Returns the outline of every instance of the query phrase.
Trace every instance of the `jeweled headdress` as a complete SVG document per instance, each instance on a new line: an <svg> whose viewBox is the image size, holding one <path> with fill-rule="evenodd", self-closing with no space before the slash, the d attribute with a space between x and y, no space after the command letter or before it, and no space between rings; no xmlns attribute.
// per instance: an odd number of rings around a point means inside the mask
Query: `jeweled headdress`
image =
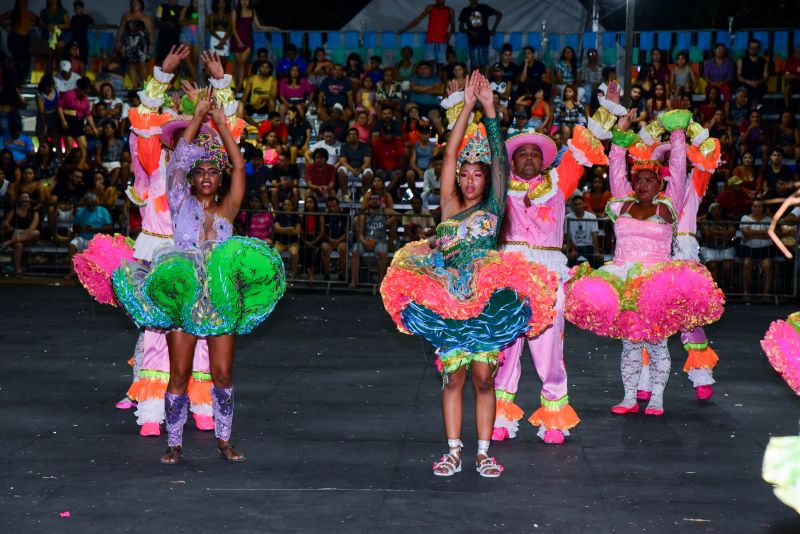
<svg viewBox="0 0 800 534"><path fill-rule="evenodd" d="M491 153L485 128L483 124L477 125L473 123L468 126L467 131L460 145L457 160L457 173L463 163L482 163L491 164Z"/></svg>
<svg viewBox="0 0 800 534"><path fill-rule="evenodd" d="M192 145L203 149L203 155L194 164L192 169L201 163L206 162L211 163L216 166L219 170L223 170L229 165L229 159L225 150L217 136L206 133L200 133L192 143Z"/></svg>
<svg viewBox="0 0 800 534"><path fill-rule="evenodd" d="M632 164L631 169L634 176L639 172L644 170L648 170L652 172L658 176L663 178L659 172L662 166L661 162L657 160L635 160Z"/></svg>

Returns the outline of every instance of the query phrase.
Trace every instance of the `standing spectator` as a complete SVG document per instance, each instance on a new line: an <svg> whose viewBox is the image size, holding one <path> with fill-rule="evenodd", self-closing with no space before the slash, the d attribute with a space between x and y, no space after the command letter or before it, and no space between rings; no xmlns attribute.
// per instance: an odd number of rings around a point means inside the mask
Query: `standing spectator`
<svg viewBox="0 0 800 534"><path fill-rule="evenodd" d="M410 91L409 101L418 105L420 109L420 115L424 117L427 116L434 122L434 116L439 117L439 113L438 108L442 91L441 79L434 75L430 65L424 62L419 64L417 71L417 75L410 80Z"/></svg>
<svg viewBox="0 0 800 534"><path fill-rule="evenodd" d="M247 78L244 84L244 93L242 99L245 104L245 109L249 115L263 115L275 110L276 106L276 100L278 93L278 86L276 78L272 75L273 65L268 61L264 61L258 68L257 74Z"/></svg>
<svg viewBox="0 0 800 534"><path fill-rule="evenodd" d="M72 146L73 141L77 142L81 155L81 162L85 164L87 157L87 142L85 134L85 126L88 121L91 134L96 135L95 124L90 112L90 107L88 96L92 83L86 78L82 78L77 82L75 91L68 91L59 96L59 112L62 129L68 147Z"/></svg>
<svg viewBox="0 0 800 534"><path fill-rule="evenodd" d="M599 230L596 214L586 210L583 196L574 195L571 200L573 212L567 219L566 224L568 266L573 267L582 261L588 261L593 268L599 267L603 261L599 239Z"/></svg>
<svg viewBox="0 0 800 534"><path fill-rule="evenodd" d="M39 25L39 20L35 13L28 9L28 0L15 0L13 9L0 15L0 23L5 23L10 20L11 24L8 34L7 44L14 70L20 80L26 81L30 72L31 50L31 33L34 27ZM4 76L3 85L10 84L5 78L5 67L3 71ZM16 88L16 82L11 87Z"/></svg>
<svg viewBox="0 0 800 534"><path fill-rule="evenodd" d="M741 217L741 230L743 237L741 250L742 254L742 293L747 297L750 293L752 270L754 260L759 263L762 273L762 291L766 297L771 291L773 261L776 251L767 233L770 217L765 214L763 201L755 200L752 204L750 213Z"/></svg>
<svg viewBox="0 0 800 534"><path fill-rule="evenodd" d="M230 54L230 39L232 34L231 27L232 16L230 12L229 4L228 0L211 0L211 12L207 14L207 21L210 34L209 39L210 49L219 55L224 68L226 67L228 57Z"/></svg>
<svg viewBox="0 0 800 534"><path fill-rule="evenodd" d="M444 65L446 62L446 48L451 36L455 33L455 17L453 9L445 5L445 0L435 0L435 3L427 5L419 15L404 27L399 30L402 34L420 23L423 19L428 18L428 23L426 35L426 50L425 59L428 61L433 60L439 65Z"/></svg>
<svg viewBox="0 0 800 534"><path fill-rule="evenodd" d="M370 56L370 67L365 74L372 79L374 85L376 86L383 79L384 71L381 67L382 60L381 56L377 55Z"/></svg>
<svg viewBox="0 0 800 534"><path fill-rule="evenodd" d="M723 210L721 204L715 202L709 206L707 216L700 226L700 258L709 270L713 278L721 288L728 287L732 281L733 265L735 258L735 249L732 242L736 230L734 225L726 221L727 217Z"/></svg>
<svg viewBox="0 0 800 534"><path fill-rule="evenodd" d="M437 210L440 203L440 180L443 157L441 152L434 156L432 162L431 167L426 170L423 176L423 192L421 196L425 209L431 210L431 206L436 206Z"/></svg>
<svg viewBox="0 0 800 534"><path fill-rule="evenodd" d="M350 79L346 77L343 69L340 64L334 64L331 76L327 77L320 85L320 91L317 112L322 120L328 120L330 117L329 110L336 104L342 105L344 118L348 120L352 117L353 101L353 88Z"/></svg>
<svg viewBox="0 0 800 534"><path fill-rule="evenodd" d="M347 237L348 233L347 224L349 218L347 214L343 213L338 200L334 195L326 199L326 204L327 210L323 218L323 224L324 234L321 246L322 258L322 269L324 280L330 280L330 261L331 253L335 250L338 256L337 261L337 271L339 281L345 281L345 265L347 253Z"/></svg>
<svg viewBox="0 0 800 534"><path fill-rule="evenodd" d="M784 153L797 162L800 162L800 129L797 128L795 119L793 113L788 109L781 112L779 124L775 130L775 135L773 141L773 145L782 149Z"/></svg>
<svg viewBox="0 0 800 534"><path fill-rule="evenodd" d="M353 183L361 186L363 191L367 190L373 179L373 172L371 168L371 149L369 145L359 140L358 130L355 128L350 128L347 134L346 143L342 145L340 152L339 165L337 171L340 187L345 194L345 198L349 200L349 191L348 184Z"/></svg>
<svg viewBox="0 0 800 534"><path fill-rule="evenodd" d="M40 11L39 20L43 29L43 38L48 41L49 47L55 51L54 58L63 58L67 43L70 41L68 31L70 27L70 17L67 11L63 7L60 0L46 0L46 7Z"/></svg>
<svg viewBox="0 0 800 534"><path fill-rule="evenodd" d="M373 252L377 258L378 268L378 284L382 281L386 271L387 265L388 242L387 238L388 222L387 210L381 204L381 196L377 193L371 193L368 198L368 203L362 214L356 217L354 222L356 239L351 255L351 277L350 288L355 288L358 282L359 266L360 258L367 252Z"/></svg>
<svg viewBox="0 0 800 534"><path fill-rule="evenodd" d="M308 65L304 58L298 54L296 46L291 42L286 45L284 52L284 57L279 60L277 67L277 77L282 78L288 75L290 70L293 66L297 67L299 72L305 73L308 69Z"/></svg>
<svg viewBox="0 0 800 534"><path fill-rule="evenodd" d="M783 89L784 107L788 109L790 106L791 95L800 91L800 43L796 43L791 57L787 59L783 69Z"/></svg>
<svg viewBox="0 0 800 534"><path fill-rule="evenodd" d="M288 108L286 117L287 139L290 152L290 159L292 164L296 163L298 155L305 154L309 147L309 142L311 134L311 126L295 105Z"/></svg>
<svg viewBox="0 0 800 534"><path fill-rule="evenodd" d="M726 188L718 195L716 201L722 206L723 212L733 220L738 220L748 212L753 201L749 195L742 188L743 180L737 176L733 176L728 179Z"/></svg>
<svg viewBox="0 0 800 534"><path fill-rule="evenodd" d="M310 193L306 195L304 202L304 212L302 218L302 234L300 237L301 246L300 250L301 260L307 276L307 284L311 284L314 279L314 272L321 243L324 236L324 227L322 222L322 218L315 196Z"/></svg>
<svg viewBox="0 0 800 534"><path fill-rule="evenodd" d="M669 85L672 89L672 97L677 99L682 94L693 94L695 83L695 76L688 64L688 56L685 51L681 51L676 56L676 63L670 74Z"/></svg>
<svg viewBox="0 0 800 534"><path fill-rule="evenodd" d="M795 181L795 176L791 169L783 164L785 153L780 147L774 147L771 152L769 158L769 164L765 166L762 175L762 181L764 185L764 189L768 192L775 192L777 181L782 180L791 183Z"/></svg>
<svg viewBox="0 0 800 534"><path fill-rule="evenodd" d="M735 68L733 63L727 54L727 49L725 45L721 43L717 43L714 49L713 56L706 60L703 64L703 74L708 86L717 88L726 102L730 101L732 92L731 83L734 78L735 72Z"/></svg>
<svg viewBox="0 0 800 534"><path fill-rule="evenodd" d="M409 81L416 72L416 65L413 60L413 51L411 47L405 46L401 49L401 60L394 66L395 76L398 82L402 82Z"/></svg>
<svg viewBox="0 0 800 534"><path fill-rule="evenodd" d="M277 213L275 223L273 227L273 233L274 239L273 246L280 255L287 250L290 258L290 267L291 279L297 279L299 259L299 242L301 231L301 227L300 218L296 211L295 205L291 198L286 198L281 205L281 210Z"/></svg>
<svg viewBox="0 0 800 534"><path fill-rule="evenodd" d="M117 137L117 126L113 119L107 119L101 123L102 135L95 151L95 160L98 165L103 167L110 177L113 183L117 183L117 178L120 171L122 154L125 149L125 145L123 140Z"/></svg>
<svg viewBox="0 0 800 534"><path fill-rule="evenodd" d="M134 88L141 88L147 76L147 65L151 43L154 43L154 31L152 21L149 15L145 12L143 0L130 0L130 10L123 14L116 37L116 48L127 64L128 75Z"/></svg>
<svg viewBox="0 0 800 534"><path fill-rule="evenodd" d="M39 227L40 217L39 213L32 208L29 193L21 193L17 199L13 209L9 211L2 223L2 234L12 236L0 245L0 251L13 247L13 253L12 258L16 274L20 275L22 271L22 260L25 245L35 243L40 237Z"/></svg>
<svg viewBox="0 0 800 534"><path fill-rule="evenodd" d="M381 178L387 186L388 192L396 197L400 183L404 180L403 167L403 159L405 151L404 145L401 139L395 136L392 128L383 127L384 129L377 139L373 142L372 149L374 168L375 175ZM414 192L414 184L406 180L411 191Z"/></svg>
<svg viewBox="0 0 800 534"><path fill-rule="evenodd" d="M327 162L327 154L326 150L322 148L313 150L311 163L306 166L305 182L309 192L313 194L315 198L321 201L334 194L336 171L335 167ZM344 189L346 192L346 183Z"/></svg>
<svg viewBox="0 0 800 534"><path fill-rule="evenodd" d="M32 161L35 153L35 147L32 139L27 134L23 134L21 122L14 121L10 123L8 133L0 135L0 147L11 151L14 162L20 167L27 165Z"/></svg>
<svg viewBox="0 0 800 534"><path fill-rule="evenodd" d="M253 44L253 26L262 31L270 31L278 29L270 26L262 26L255 10L255 0L238 0L236 7L233 11L231 22L232 36L231 49L235 56L234 78L239 85L236 90L240 90L245 77L246 67L250 60Z"/></svg>
<svg viewBox="0 0 800 534"><path fill-rule="evenodd" d="M160 65L173 47L177 47L180 43L180 16L183 8L178 4L178 0L168 0L167 3L160 4L156 10L156 19L155 23L159 30L156 45L156 64Z"/></svg>
<svg viewBox="0 0 800 534"><path fill-rule="evenodd" d="M76 0L73 4L73 8L75 13L70 20L70 32L73 43L78 45L80 59L85 65L88 60L89 45L88 42L88 29L96 23L91 16L85 13L85 6L83 0Z"/></svg>
<svg viewBox="0 0 800 534"><path fill-rule="evenodd" d="M271 193L272 197L271 200L273 207L279 207L284 205L285 200L290 199L295 207L299 202L299 171L296 165L290 163L288 158L284 155L280 155L277 164L270 169L269 176L272 186Z"/></svg>
<svg viewBox="0 0 800 534"><path fill-rule="evenodd" d="M582 89L584 97L583 103L588 102L589 97L604 82L603 71L603 66L599 59L599 55L597 49L591 48L586 51L586 60L579 70L580 88Z"/></svg>
<svg viewBox="0 0 800 534"><path fill-rule="evenodd" d="M591 189L584 193L584 208L598 216L603 216L605 213L605 209L608 202L612 197L611 193L606 187L608 182L606 181L607 171L605 167L595 167L592 172L592 176Z"/></svg>
<svg viewBox="0 0 800 534"><path fill-rule="evenodd" d="M66 60L62 60L59 64L59 71L54 77L54 82L57 89L61 93L74 90L78 80L82 78L80 75L72 71L72 65L70 61Z"/></svg>
<svg viewBox="0 0 800 534"><path fill-rule="evenodd" d="M275 214L270 211L266 210L260 196L256 194L248 196L248 207L247 211L242 211L236 219L239 224L243 234L249 237L260 239L271 245L273 241L273 227L275 220Z"/></svg>
<svg viewBox="0 0 800 534"><path fill-rule="evenodd" d="M563 93L561 100L556 106L553 116L553 126L560 127L565 124L571 128L578 124L586 126L587 120L586 110L579 101L577 88L572 84L568 84L564 86Z"/></svg>
<svg viewBox="0 0 800 534"><path fill-rule="evenodd" d="M574 49L568 46L562 50L560 58L555 67L555 81L558 95L563 94L564 86L570 84L575 85L580 84L577 60ZM579 99L581 95L577 95Z"/></svg>
<svg viewBox="0 0 800 534"><path fill-rule="evenodd" d="M762 99L766 91L766 84L768 76L768 65L766 59L760 56L760 50L761 44L759 40L755 39L751 39L748 43L747 54L737 59L736 66L738 83L747 90L751 99L757 103Z"/></svg>
<svg viewBox="0 0 800 534"><path fill-rule="evenodd" d="M459 17L459 30L467 34L469 48L470 66L472 70L478 69L483 72L488 63L488 54L491 37L496 31L502 17L502 13L488 5L479 3L479 0L469 0L469 5L461 10ZM491 29L489 27L489 19L492 15L495 20Z"/></svg>
<svg viewBox="0 0 800 534"><path fill-rule="evenodd" d="M338 165L342 144L335 138L333 130L329 128L323 128L321 132L322 136L322 140L316 142L309 147L309 151L305 155L306 161L312 161L312 154L318 149L322 148L327 152L328 156L327 163L334 166Z"/></svg>
<svg viewBox="0 0 800 534"><path fill-rule="evenodd" d="M314 87L318 87L324 79L331 75L333 68L333 63L327 58L325 49L321 47L317 47L314 51L311 63L308 65L307 72L308 79Z"/></svg>
<svg viewBox="0 0 800 534"><path fill-rule="evenodd" d="M403 98L403 93L400 82L395 81L395 71L392 69L386 69L383 74L383 79L376 84L376 98L379 114L383 115L383 110L388 108L396 115L400 115Z"/></svg>
<svg viewBox="0 0 800 534"><path fill-rule="evenodd" d="M190 50L189 57L183 63L187 68L190 80L197 79L197 70L196 68L199 57L199 38L198 33L199 29L198 24L199 9L198 0L189 0L189 4L182 8L179 21L180 27L180 38L181 44L188 46Z"/></svg>
<svg viewBox="0 0 800 534"><path fill-rule="evenodd" d="M524 60L520 70L519 82L526 92L533 93L541 86L548 100L552 92L551 85L544 80L544 77L547 73L547 66L536 58L534 47L528 46L523 47L523 56Z"/></svg>
<svg viewBox="0 0 800 534"><path fill-rule="evenodd" d="M313 93L314 89L307 79L302 74L303 72L298 65L294 64L289 68L286 78L280 80L278 93L280 102L280 113L282 120L290 107L295 107L299 112L301 116L305 116L306 102Z"/></svg>
<svg viewBox="0 0 800 534"><path fill-rule="evenodd" d="M666 91L666 86L660 82L655 82L651 98L647 99L646 107L648 115L653 120L671 109L671 104Z"/></svg>

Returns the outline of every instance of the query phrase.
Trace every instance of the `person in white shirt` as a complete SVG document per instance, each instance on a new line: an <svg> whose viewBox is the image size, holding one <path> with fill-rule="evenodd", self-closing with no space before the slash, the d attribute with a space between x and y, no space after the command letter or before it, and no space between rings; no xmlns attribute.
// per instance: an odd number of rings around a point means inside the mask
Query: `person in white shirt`
<svg viewBox="0 0 800 534"><path fill-rule="evenodd" d="M71 70L71 65L70 61L64 60L60 62L60 72L53 77L56 87L59 93L75 90L77 81L82 77Z"/></svg>
<svg viewBox="0 0 800 534"><path fill-rule="evenodd" d="M313 160L312 155L316 149L323 148L328 154L327 163L336 167L338 167L340 154L342 145L335 137L333 130L325 128L322 132L322 140L316 142L310 146L305 156L305 160L309 165Z"/></svg>
<svg viewBox="0 0 800 534"><path fill-rule="evenodd" d="M573 213L566 220L566 231L568 247L567 257L569 267L573 266L587 260L593 268L599 267L602 262L599 243L597 217L592 213L585 210L584 198L576 195L572 199Z"/></svg>
<svg viewBox="0 0 800 534"><path fill-rule="evenodd" d="M423 174L423 191L421 196L423 201L423 206L425 210L430 210L432 205L437 211L440 201L440 178L443 158L443 154L439 153L433 157L432 164Z"/></svg>

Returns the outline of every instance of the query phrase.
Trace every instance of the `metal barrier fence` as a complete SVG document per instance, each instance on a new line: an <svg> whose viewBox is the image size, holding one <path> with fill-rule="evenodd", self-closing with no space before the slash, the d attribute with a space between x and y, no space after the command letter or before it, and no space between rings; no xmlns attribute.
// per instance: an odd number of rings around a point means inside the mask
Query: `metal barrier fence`
<svg viewBox="0 0 800 534"><path fill-rule="evenodd" d="M752 295L760 295L772 300L797 296L798 266L796 260L784 257L762 232L766 232L771 221L767 218L764 223L744 223L740 221L699 221L696 236L700 248L699 253L701 262L708 268L718 285L728 297L748 297ZM566 250L571 266L586 260L597 266L613 260L615 241L612 221L606 217L590 220L566 217ZM789 250L796 254L800 240L800 224L796 222L786 222L778 225L777 233ZM748 230L750 239L745 239L743 227ZM578 247L570 246L573 239L577 240ZM593 239L592 234L596 228L597 237Z"/></svg>

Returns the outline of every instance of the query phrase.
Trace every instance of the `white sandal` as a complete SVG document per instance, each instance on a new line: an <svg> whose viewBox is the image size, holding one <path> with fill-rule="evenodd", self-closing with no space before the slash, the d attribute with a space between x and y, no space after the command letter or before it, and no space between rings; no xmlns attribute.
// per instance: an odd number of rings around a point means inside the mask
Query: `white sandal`
<svg viewBox="0 0 800 534"><path fill-rule="evenodd" d="M484 456L484 460L476 461L476 470L483 478L499 478L504 469L503 466L497 463L495 457L489 457L488 454L490 440L478 440L478 456ZM494 473L489 471L497 471Z"/></svg>
<svg viewBox="0 0 800 534"><path fill-rule="evenodd" d="M448 477L460 472L462 471L461 456L461 450L463 443L457 439L455 440L448 440L448 445L451 451L447 454L443 455L439 462L433 462L433 473L435 476Z"/></svg>

